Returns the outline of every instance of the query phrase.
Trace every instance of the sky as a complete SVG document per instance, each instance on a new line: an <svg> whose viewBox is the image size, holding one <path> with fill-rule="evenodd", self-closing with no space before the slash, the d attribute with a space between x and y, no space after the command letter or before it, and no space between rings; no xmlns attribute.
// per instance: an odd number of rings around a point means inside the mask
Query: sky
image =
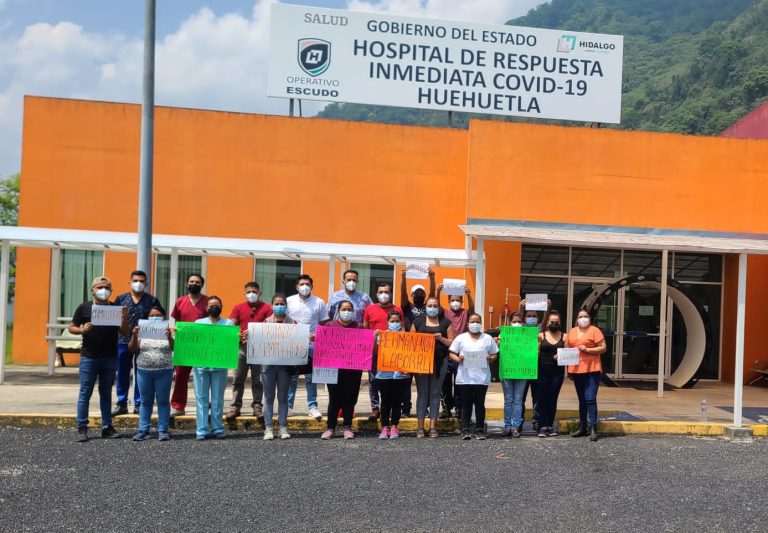
<svg viewBox="0 0 768 533"><path fill-rule="evenodd" d="M78 98L137 103L141 101L144 2L139 0L0 0L0 177L5 178L21 170L21 137L24 95ZM269 5L277 0L157 0L156 65L156 105L287 115L288 101L266 97L269 26ZM500 24L526 13L545 0L283 0L284 3L493 24ZM305 102L304 115L313 115L321 109L321 103Z"/></svg>

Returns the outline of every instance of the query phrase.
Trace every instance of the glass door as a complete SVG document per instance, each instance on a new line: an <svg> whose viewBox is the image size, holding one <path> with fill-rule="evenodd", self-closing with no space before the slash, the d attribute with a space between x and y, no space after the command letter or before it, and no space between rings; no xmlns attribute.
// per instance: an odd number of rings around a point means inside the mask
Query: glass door
<svg viewBox="0 0 768 533"><path fill-rule="evenodd" d="M617 350L617 326L619 322L619 293L618 291L604 298L595 320L595 325L601 329L605 335L607 348L602 357L603 372L615 379L620 371L616 356ZM571 284L571 312L568 319L571 328L574 324L579 311L589 300L594 291L599 290L612 281L607 279L585 279L572 279Z"/></svg>
<svg viewBox="0 0 768 533"><path fill-rule="evenodd" d="M621 329L618 335L619 339L617 350L620 355L617 373L619 378L640 379L658 375L658 370L660 307L660 290L654 286L638 283L622 288L618 295L621 315L619 322Z"/></svg>

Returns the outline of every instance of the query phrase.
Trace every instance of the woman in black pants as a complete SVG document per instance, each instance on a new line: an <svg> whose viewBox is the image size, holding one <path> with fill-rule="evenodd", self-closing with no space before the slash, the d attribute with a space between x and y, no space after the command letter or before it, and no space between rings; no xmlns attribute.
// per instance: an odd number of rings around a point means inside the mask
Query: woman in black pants
<svg viewBox="0 0 768 533"><path fill-rule="evenodd" d="M376 380L381 397L380 410L382 428L378 439L399 439L399 432L397 427L401 416L401 401L404 387L410 386L410 377L408 373L376 371ZM388 315L388 331L402 331L402 319L399 310L391 310Z"/></svg>
<svg viewBox="0 0 768 533"><path fill-rule="evenodd" d="M538 334L539 342L538 380L531 380L534 396L537 400L537 409L540 427L538 437L556 436L557 434L554 429L554 421L556 414L558 397L564 380L564 366L558 366L557 357L558 348L565 348L567 341L567 335L562 332L562 324L559 312L553 310L549 313L547 323L543 333Z"/></svg>

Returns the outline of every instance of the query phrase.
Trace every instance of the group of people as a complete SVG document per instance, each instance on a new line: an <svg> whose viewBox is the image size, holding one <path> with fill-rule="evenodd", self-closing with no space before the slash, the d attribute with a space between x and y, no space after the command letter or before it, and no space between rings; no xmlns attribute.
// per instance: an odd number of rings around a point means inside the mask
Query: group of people
<svg viewBox="0 0 768 533"><path fill-rule="evenodd" d="M412 380L416 380L417 438L438 438L437 418L459 417L464 439L486 439L485 398L491 379L490 366L464 365L464 357L481 355L491 363L499 357L499 340L483 330L482 317L476 313L469 288L464 296L450 295L447 309L440 306L442 285L436 285L434 272L429 272L429 293L421 283L406 289L406 273L403 269L400 298L402 306L394 305L392 282L378 283L374 303L368 294L358 290L359 273L351 269L342 274L343 289L333 293L327 303L313 294L313 279L304 273L296 279L296 295L273 294L269 304L263 301L260 285L252 281L244 285L244 301L233 307L228 318L222 317L223 299L202 292L206 280L199 273L187 276L187 293L176 301L170 315L175 321L240 327L240 348L233 382L232 403L225 417L231 422L241 415L246 380L250 371L253 415L264 419L264 440L289 439L288 419L293 409L300 374L304 374L309 417L322 419L317 400L317 385L312 382L313 341L317 326L372 329L376 340L368 383L372 419L381 421L380 439L398 439L401 415L410 416ZM157 427L158 440L168 441L170 417L185 415L189 375L193 376L196 401L196 439L225 439L224 393L227 385L228 369L174 366L172 361L175 328L169 325L162 340L141 338L138 320L166 321L166 311L155 297L147 292L147 274L134 270L129 280L130 290L111 300L112 284L107 277L97 277L92 284L93 298L77 307L68 330L82 337L79 395L77 405L77 441L88 441L88 404L98 380L102 421L101 438L120 437L112 424L112 417L127 413L132 370L134 377L134 411L139 413L139 429L132 440L147 440L155 402L158 410ZM554 424L558 396L564 380L564 367L557 364L558 347L579 348L579 364L566 367L575 385L579 401L580 425L571 435L597 439L597 393L602 369L600 355L606 350L602 331L591 325L588 312L579 311L577 325L566 334L558 311L547 310L541 322L536 311L525 311L525 300L510 318L511 326L539 327L538 380L501 380L504 396L504 436L519 437L523 424L525 398L530 388L534 407L533 424L540 437L556 435ZM248 324L261 322L307 324L309 328L308 366L248 364L247 358ZM382 331L411 331L435 336L433 373L425 375L377 370L378 337ZM339 416L342 420L342 438L355 439L352 422L362 380L362 371L341 369L336 384L328 385L329 400L323 441L336 437ZM92 324L93 305L122 306L121 325L115 326ZM111 396L116 374L117 403L111 410ZM278 404L278 434L273 427L275 398Z"/></svg>

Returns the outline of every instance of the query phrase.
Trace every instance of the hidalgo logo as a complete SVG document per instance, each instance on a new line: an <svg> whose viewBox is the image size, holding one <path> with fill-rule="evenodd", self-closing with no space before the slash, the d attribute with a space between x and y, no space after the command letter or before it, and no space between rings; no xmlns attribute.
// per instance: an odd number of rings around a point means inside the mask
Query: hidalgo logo
<svg viewBox="0 0 768 533"><path fill-rule="evenodd" d="M557 48L557 52L568 53L576 49L577 43L577 37L574 35L563 35L558 41Z"/></svg>
<svg viewBox="0 0 768 533"><path fill-rule="evenodd" d="M306 38L298 40L298 61L300 66L304 72L313 77L321 75L329 68L330 64L331 43L324 40L313 38Z"/></svg>

